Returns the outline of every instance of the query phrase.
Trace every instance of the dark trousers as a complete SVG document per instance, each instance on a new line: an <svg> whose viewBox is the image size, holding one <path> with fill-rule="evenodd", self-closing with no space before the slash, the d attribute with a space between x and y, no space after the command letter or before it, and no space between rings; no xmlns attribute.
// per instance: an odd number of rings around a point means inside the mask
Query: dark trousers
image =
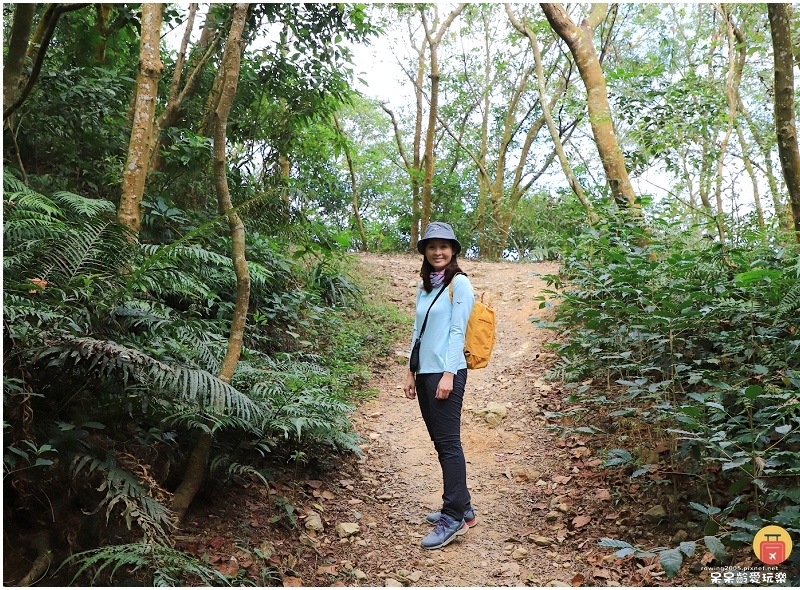
<svg viewBox="0 0 800 590"><path fill-rule="evenodd" d="M421 374L416 375L417 397L423 418L432 441L437 452L443 475L444 488L442 512L457 521L462 519L466 510L471 504L471 499L466 482L466 464L460 437L460 420L467 375L467 369L461 369L454 377L454 389L446 400L435 399L435 393L443 373Z"/></svg>

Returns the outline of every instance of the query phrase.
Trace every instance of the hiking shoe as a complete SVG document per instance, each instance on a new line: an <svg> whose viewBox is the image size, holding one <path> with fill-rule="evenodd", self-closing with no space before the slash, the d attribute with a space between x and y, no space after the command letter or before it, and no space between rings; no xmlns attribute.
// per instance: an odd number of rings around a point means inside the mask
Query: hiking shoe
<svg viewBox="0 0 800 590"><path fill-rule="evenodd" d="M467 509L464 515L464 519L468 527L473 527L477 525L477 520L473 506ZM430 524L435 525L442 516L441 512L433 512L426 517L426 521Z"/></svg>
<svg viewBox="0 0 800 590"><path fill-rule="evenodd" d="M437 549L449 544L456 536L465 535L469 528L463 519L457 521L442 513L432 532L427 535L421 542L423 548L428 549Z"/></svg>

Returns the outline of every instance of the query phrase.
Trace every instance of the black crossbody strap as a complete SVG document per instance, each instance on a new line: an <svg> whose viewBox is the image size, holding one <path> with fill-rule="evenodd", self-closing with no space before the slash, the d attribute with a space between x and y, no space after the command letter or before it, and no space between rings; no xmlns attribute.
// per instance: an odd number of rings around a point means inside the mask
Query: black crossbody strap
<svg viewBox="0 0 800 590"><path fill-rule="evenodd" d="M443 285L439 292L434 299L426 313L420 332L418 336L418 340L421 338L425 330L429 313L436 301L443 292L449 285Z"/></svg>

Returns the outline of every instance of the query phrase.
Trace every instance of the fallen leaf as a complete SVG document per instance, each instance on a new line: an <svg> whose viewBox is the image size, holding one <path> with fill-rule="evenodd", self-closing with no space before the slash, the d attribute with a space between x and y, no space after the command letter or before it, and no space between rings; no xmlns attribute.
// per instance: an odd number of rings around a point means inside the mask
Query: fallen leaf
<svg viewBox="0 0 800 590"><path fill-rule="evenodd" d="M321 493L322 498L328 500L332 500L336 497L334 493L328 490L326 490Z"/></svg>
<svg viewBox="0 0 800 590"><path fill-rule="evenodd" d="M338 572L336 565L327 565L325 566L320 566L317 570L317 575L336 575Z"/></svg>
<svg viewBox="0 0 800 590"><path fill-rule="evenodd" d="M593 577L597 578L606 579L611 578L611 573L609 570L602 568L595 568L593 572Z"/></svg>
<svg viewBox="0 0 800 590"><path fill-rule="evenodd" d="M222 547L224 543L224 538L221 536L215 536L208 542L209 546L215 549L218 549Z"/></svg>
<svg viewBox="0 0 800 590"><path fill-rule="evenodd" d="M306 486L307 485L313 489L317 489L321 487L323 485L322 481L316 480L309 480L306 482Z"/></svg>
<svg viewBox="0 0 800 590"><path fill-rule="evenodd" d="M572 524L577 528L583 527L591 521L591 517L586 516L582 515L578 515L572 520Z"/></svg>
<svg viewBox="0 0 800 590"><path fill-rule="evenodd" d="M213 567L222 574L226 576L232 577L236 577L239 571L239 564L235 559L231 559L231 560L224 562L218 564Z"/></svg>
<svg viewBox="0 0 800 590"><path fill-rule="evenodd" d="M717 558L710 552L705 552L705 553L701 559L701 564L703 565L707 565L713 562Z"/></svg>
<svg viewBox="0 0 800 590"><path fill-rule="evenodd" d="M605 489L600 489L595 492L595 496L597 499L605 501L606 500L611 500L612 498L610 493L609 490Z"/></svg>
<svg viewBox="0 0 800 590"><path fill-rule="evenodd" d="M301 578L290 576L285 576L283 579L283 587L303 587L303 582Z"/></svg>
<svg viewBox="0 0 800 590"><path fill-rule="evenodd" d="M572 586L576 587L581 586L584 580L585 580L585 576L579 573L574 576L573 577L571 581Z"/></svg>

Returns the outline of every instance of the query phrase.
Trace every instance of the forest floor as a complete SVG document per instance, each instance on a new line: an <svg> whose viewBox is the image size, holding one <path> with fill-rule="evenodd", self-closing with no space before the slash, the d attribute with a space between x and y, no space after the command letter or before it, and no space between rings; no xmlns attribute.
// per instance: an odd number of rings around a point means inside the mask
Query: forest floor
<svg viewBox="0 0 800 590"><path fill-rule="evenodd" d="M479 524L441 550L425 551L419 541L431 530L424 517L441 506L441 471L416 403L403 397L410 333L398 333L392 358L375 360L369 388L378 392L355 411L354 424L364 440L362 458L347 459L316 473L290 470L265 490L263 484L223 489L210 506L194 508L184 526L178 547L206 555L221 572L258 579L264 560L272 566L262 583L290 586L574 586L706 585L700 572L701 550L678 578L668 581L659 565L614 557L613 550L597 547L599 538L610 537L653 547L668 545L673 534L691 526L666 517L648 519L645 513L660 502L673 486L645 490L602 467L596 450L579 436L560 437L543 412L560 410L567 395L559 383L547 383L543 377L557 357L542 346L554 338L553 332L536 327L532 320L553 313L538 306L545 283L539 275L558 272L556 263L526 264L461 260L477 295L487 292L497 312L497 341L489 367L469 373L462 417L462 439L467 462L467 477ZM375 281L380 293L412 316L420 262L419 255L359 255L358 273ZM289 526L284 505L291 505L297 526Z"/></svg>

